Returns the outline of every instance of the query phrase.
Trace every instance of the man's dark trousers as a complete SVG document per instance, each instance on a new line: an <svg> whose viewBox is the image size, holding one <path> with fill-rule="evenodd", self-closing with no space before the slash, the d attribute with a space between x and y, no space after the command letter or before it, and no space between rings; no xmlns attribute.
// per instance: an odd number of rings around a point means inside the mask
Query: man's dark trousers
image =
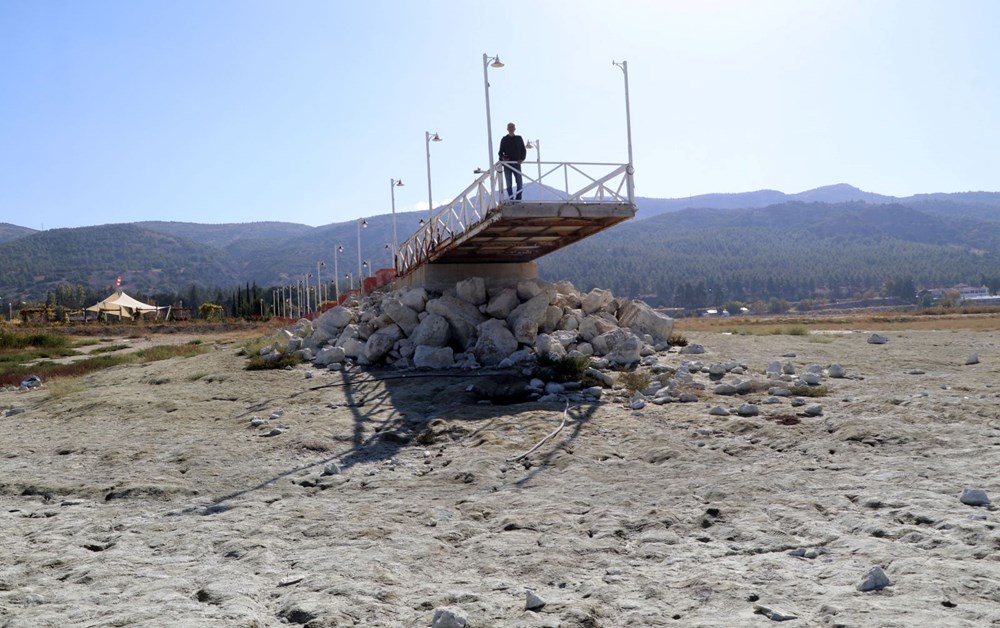
<svg viewBox="0 0 1000 628"><path fill-rule="evenodd" d="M519 201L522 199L523 179L520 163L515 162L504 162L504 173L508 198ZM513 191L512 178L516 180L516 196Z"/></svg>

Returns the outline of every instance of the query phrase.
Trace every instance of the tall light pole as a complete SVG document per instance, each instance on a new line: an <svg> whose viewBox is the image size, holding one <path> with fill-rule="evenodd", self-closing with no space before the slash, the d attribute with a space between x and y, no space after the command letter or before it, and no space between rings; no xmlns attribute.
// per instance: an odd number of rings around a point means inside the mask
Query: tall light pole
<svg viewBox="0 0 1000 628"><path fill-rule="evenodd" d="M349 282L349 291L354 289L353 288L353 278L352 273L348 272L347 274L346 272L344 278L348 278Z"/></svg>
<svg viewBox="0 0 1000 628"><path fill-rule="evenodd" d="M428 193L429 214L428 229L433 230L434 225L432 224L433 214L433 203L432 198L430 150L429 146L431 142L438 142L442 141L438 133L425 132L426 154L427 171Z"/></svg>
<svg viewBox="0 0 1000 628"><path fill-rule="evenodd" d="M362 277L362 261L361 238L361 229L366 228L368 224L366 219L359 219L357 223L357 243L358 265L358 271L359 281ZM363 281L361 281L360 285L362 296L363 294Z"/></svg>
<svg viewBox="0 0 1000 628"><path fill-rule="evenodd" d="M404 186L404 183L400 180L390 178L390 183L392 216L393 236L392 250L393 260L393 265L395 265L395 256L398 249L397 227L396 218L394 192L394 188Z"/></svg>
<svg viewBox="0 0 1000 628"><path fill-rule="evenodd" d="M309 273L305 276L303 283L305 289L306 303L306 314L308 315L311 310L311 304L310 297L311 289L310 280L313 274Z"/></svg>
<svg viewBox="0 0 1000 628"><path fill-rule="evenodd" d="M536 183L538 187L539 200L542 200L541 172L540 143L540 139L529 140L526 149L536 149L536 161L538 173Z"/></svg>
<svg viewBox="0 0 1000 628"><path fill-rule="evenodd" d="M632 176L634 172L630 112L629 90L627 61L623 61L619 63L612 61L613 65L618 67L623 71L624 77L625 98L626 110L627 134L628 158L627 173L627 177L626 181L628 190L629 202L634 204L634 185Z"/></svg>
<svg viewBox="0 0 1000 628"><path fill-rule="evenodd" d="M317 304L317 312L320 304L323 300L322 293L321 273L321 267L325 267L325 261L318 261L317 264Z"/></svg>
<svg viewBox="0 0 1000 628"><path fill-rule="evenodd" d="M492 138L492 131L489 90L488 67L501 68L505 66L500 60L498 55L490 57L485 53L483 53L483 67L484 85L486 109L486 120L487 126L488 142L491 188L491 195L494 193L496 185L495 178L495 171L494 152Z"/></svg>
<svg viewBox="0 0 1000 628"><path fill-rule="evenodd" d="M343 245L337 245L334 249L334 268L335 286L335 290L336 300L338 305L340 304L339 283L340 277L338 267L338 254L343 252Z"/></svg>

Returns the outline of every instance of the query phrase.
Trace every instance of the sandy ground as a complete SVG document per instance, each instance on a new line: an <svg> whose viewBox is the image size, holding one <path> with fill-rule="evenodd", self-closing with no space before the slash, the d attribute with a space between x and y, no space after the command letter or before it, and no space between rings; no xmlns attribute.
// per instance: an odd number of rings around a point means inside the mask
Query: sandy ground
<svg viewBox="0 0 1000 628"><path fill-rule="evenodd" d="M466 389L478 382L473 374L307 373L308 368L248 373L235 344L218 344L206 355L108 370L82 379L74 390L0 394L0 626L430 626L436 607L451 607L472 626L765 626L773 623L761 606L792 616L790 626L1000 626L1000 535L997 510L960 503L963 488L980 488L1000 501L1000 332L891 331L888 345L868 345L866 332L825 336L733 336L710 333L687 334L708 349L701 361L741 360L759 377L770 360L843 365L852 378L829 380L822 415L784 426L766 417L800 411L786 403L761 406L762 417L710 417L708 408L763 400L764 393L627 409L619 399L568 409L566 427L522 461L512 461L560 425L565 409L557 404L482 405ZM859 592L856 585L877 564L895 584L879 591ZM529 589L547 603L538 611L524 609ZM676 366L683 356L662 353L660 362ZM965 365L970 353L979 353L980 364Z"/></svg>

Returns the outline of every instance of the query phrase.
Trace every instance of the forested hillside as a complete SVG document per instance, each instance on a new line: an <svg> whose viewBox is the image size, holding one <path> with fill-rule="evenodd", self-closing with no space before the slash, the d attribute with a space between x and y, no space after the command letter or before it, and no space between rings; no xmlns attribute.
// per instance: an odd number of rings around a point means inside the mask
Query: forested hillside
<svg viewBox="0 0 1000 628"><path fill-rule="evenodd" d="M0 223L0 243L15 240L29 235L35 232L35 230L7 223Z"/></svg>
<svg viewBox="0 0 1000 628"><path fill-rule="evenodd" d="M994 221L943 217L898 204L878 205L851 203L837 205L792 203L751 210L687 210L626 223L540 260L540 273L547 279L567 279L585 291L594 287L608 288L617 294L644 295L653 303L689 307L719 305L731 300L840 298L883 289L887 281L911 280L916 287L947 286L962 282L997 281L1000 276L1000 226Z"/></svg>
<svg viewBox="0 0 1000 628"><path fill-rule="evenodd" d="M135 292L157 292L183 289L194 283L210 286L228 286L240 283L240 277L234 271L232 262L223 251L199 245L189 241L127 224L119 224L96 227L46 230L0 245L0 284L5 292L23 293L37 298L63 284L113 288L119 274Z"/></svg>
<svg viewBox="0 0 1000 628"><path fill-rule="evenodd" d="M540 275L549 280L569 280L584 290L601 286L621 295L639 296L659 305L698 307L736 301L844 298L891 287L902 296L922 287L945 287L960 283L987 283L994 291L1000 288L1000 194L985 192L916 196L898 200L839 184L790 196L773 191L674 199L639 199L637 218L539 260ZM42 301L51 293L80 295L80 288L100 294L111 289L118 274L131 294L155 294L163 302L179 297L191 304L194 294L228 294L238 286L248 289L316 282L317 271L325 283L334 279L334 253L341 281L349 273L357 282L359 220L316 227L282 222L209 225L172 222L150 222L40 231L0 224L0 297ZM361 258L376 268L391 267L392 215L367 216L367 227L360 228ZM426 212L399 212L396 219L400 243L415 231ZM816 198L851 199L846 202L812 202ZM769 198L780 202L758 206Z"/></svg>
<svg viewBox="0 0 1000 628"><path fill-rule="evenodd" d="M208 224L156 221L132 223L145 229L186 239L199 244L221 249L242 241L263 240L279 241L289 238L305 236L315 229L303 224L280 222L262 222L231 224Z"/></svg>

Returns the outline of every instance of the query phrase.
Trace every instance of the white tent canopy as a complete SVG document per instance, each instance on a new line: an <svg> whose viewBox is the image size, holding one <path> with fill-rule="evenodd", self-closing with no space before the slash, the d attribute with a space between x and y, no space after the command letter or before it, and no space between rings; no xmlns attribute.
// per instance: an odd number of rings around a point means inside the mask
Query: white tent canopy
<svg viewBox="0 0 1000 628"><path fill-rule="evenodd" d="M143 303L133 298L120 290L98 303L88 308L87 311L96 312L100 315L102 313L116 315L120 318L129 317L148 312L157 312L167 307L159 307Z"/></svg>

